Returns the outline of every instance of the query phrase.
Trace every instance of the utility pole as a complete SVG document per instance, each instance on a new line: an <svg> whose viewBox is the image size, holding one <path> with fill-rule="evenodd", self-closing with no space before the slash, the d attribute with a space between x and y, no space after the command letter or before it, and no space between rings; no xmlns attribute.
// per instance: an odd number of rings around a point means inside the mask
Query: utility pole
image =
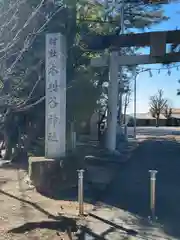
<svg viewBox="0 0 180 240"><path fill-rule="evenodd" d="M137 136L136 131L136 127L137 119L136 121L137 115L136 117L137 107L137 82L136 84L137 80L136 66L134 66L133 70L134 84L134 139L136 139L136 134Z"/></svg>

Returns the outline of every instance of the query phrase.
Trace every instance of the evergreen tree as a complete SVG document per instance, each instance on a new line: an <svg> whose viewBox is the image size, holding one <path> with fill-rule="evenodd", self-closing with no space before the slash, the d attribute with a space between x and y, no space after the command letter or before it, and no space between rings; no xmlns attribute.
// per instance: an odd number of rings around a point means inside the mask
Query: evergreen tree
<svg viewBox="0 0 180 240"><path fill-rule="evenodd" d="M103 22L106 14L103 4L98 2L81 0L77 1L71 0L58 1L44 0L17 1L5 0L0 3L0 19L2 23L0 29L0 59L1 63L0 76L0 91L1 131L3 134L2 140L4 140L6 148L6 158L12 158L12 148L15 148L15 155L20 154L23 148L23 154L28 152L31 147L38 144L43 150L44 140L44 128L45 110L44 106L45 94L45 34L49 32L61 32L66 36L68 49L67 74L67 118L69 122L76 118L77 124L85 120L89 119L94 110L99 107L99 102L103 102L104 91L104 87L103 83L108 81L108 68L92 69L89 64L91 59L96 53L85 51L80 42L81 35L114 33L119 24L119 14L116 10L114 15L109 14L107 22ZM131 23L130 27L136 27L134 19L129 11L135 11L128 3L126 6L126 17ZM158 17L154 15L155 22L165 19L161 13ZM142 5L138 5L138 12L142 9ZM149 25L153 23L150 20ZM147 12L150 12L148 7Z"/></svg>

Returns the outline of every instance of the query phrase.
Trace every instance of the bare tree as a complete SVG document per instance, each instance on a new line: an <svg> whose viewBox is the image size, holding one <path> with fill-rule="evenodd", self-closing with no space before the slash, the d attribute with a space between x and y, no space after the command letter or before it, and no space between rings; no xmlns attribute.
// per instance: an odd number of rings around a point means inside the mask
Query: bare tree
<svg viewBox="0 0 180 240"><path fill-rule="evenodd" d="M177 95L180 96L180 89L177 89ZM180 80L178 80L179 85L180 84Z"/></svg>
<svg viewBox="0 0 180 240"><path fill-rule="evenodd" d="M125 93L124 100L124 105L123 118L123 122L125 125L126 121L126 115L128 106L131 100L131 90L129 90Z"/></svg>
<svg viewBox="0 0 180 240"><path fill-rule="evenodd" d="M172 112L172 108L170 104L170 103L167 102L165 105L164 112L164 116L165 116L167 120L166 125L168 126L172 124L171 119Z"/></svg>
<svg viewBox="0 0 180 240"><path fill-rule="evenodd" d="M158 90L157 94L154 95L150 97L150 104L149 102L150 108L150 112L155 119L156 117L156 127L160 126L159 125L159 122L160 114L164 114L167 103L167 99L164 98L163 94L164 94L162 89L161 89L159 90Z"/></svg>
<svg viewBox="0 0 180 240"><path fill-rule="evenodd" d="M172 113L172 109L168 103L166 105L165 103L164 111L164 115L167 119L171 118Z"/></svg>

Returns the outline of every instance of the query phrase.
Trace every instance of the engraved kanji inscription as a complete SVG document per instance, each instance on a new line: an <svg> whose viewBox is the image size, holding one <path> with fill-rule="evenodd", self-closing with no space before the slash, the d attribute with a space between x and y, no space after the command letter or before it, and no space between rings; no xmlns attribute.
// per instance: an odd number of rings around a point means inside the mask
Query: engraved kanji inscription
<svg viewBox="0 0 180 240"><path fill-rule="evenodd" d="M57 97L53 96L49 98L48 104L50 108L54 108L60 103L58 103L56 98Z"/></svg>
<svg viewBox="0 0 180 240"><path fill-rule="evenodd" d="M58 85L58 81L56 80L54 81L52 83L52 81L48 83L48 91L51 92L58 92L58 87L59 89L60 85Z"/></svg>
<svg viewBox="0 0 180 240"><path fill-rule="evenodd" d="M51 37L49 40L49 44L52 46L56 46L58 38L57 40L57 37Z"/></svg>
<svg viewBox="0 0 180 240"><path fill-rule="evenodd" d="M58 74L59 70L58 72L57 66L53 63L49 66L48 71L48 75L52 76L56 76L54 75Z"/></svg>
<svg viewBox="0 0 180 240"><path fill-rule="evenodd" d="M56 116L56 114L52 114L48 116L48 123L53 125L54 129L56 126L56 125L60 123L60 121L59 117Z"/></svg>
<svg viewBox="0 0 180 240"><path fill-rule="evenodd" d="M56 49L50 49L49 52L49 57L52 58L53 57L57 57L57 53Z"/></svg>
<svg viewBox="0 0 180 240"><path fill-rule="evenodd" d="M54 142L58 142L58 140L56 132L54 132L50 133L52 132L48 133L48 141Z"/></svg>

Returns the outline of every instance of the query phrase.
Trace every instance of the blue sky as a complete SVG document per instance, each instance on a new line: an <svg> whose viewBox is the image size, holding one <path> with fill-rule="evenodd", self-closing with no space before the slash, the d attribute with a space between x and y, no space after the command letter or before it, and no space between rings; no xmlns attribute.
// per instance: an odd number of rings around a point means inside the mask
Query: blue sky
<svg viewBox="0 0 180 240"><path fill-rule="evenodd" d="M176 68L175 69L171 69L171 75L169 76L168 77L167 70L162 70L159 75L157 69L156 71L152 70L153 77L150 77L148 72L142 73L137 77L137 112L147 112L149 109L149 100L150 96L154 95L158 90L159 89L163 89L164 93L164 96L170 100L173 107L178 108L180 108L180 96L176 95L178 87L179 89L180 87L180 83L179 85L178 81L180 78L180 67L178 72ZM157 25L152 27L153 28L148 31L154 31L173 30L180 25L180 13L177 12L180 11L180 3L171 3L171 4L164 6L165 11L165 15L170 17L170 19L169 20ZM155 69L161 68L163 66L159 64L155 64L157 65L145 65L144 67ZM128 111L129 113L133 113L133 94L132 96L132 100L129 106ZM180 66L180 62L176 64Z"/></svg>

